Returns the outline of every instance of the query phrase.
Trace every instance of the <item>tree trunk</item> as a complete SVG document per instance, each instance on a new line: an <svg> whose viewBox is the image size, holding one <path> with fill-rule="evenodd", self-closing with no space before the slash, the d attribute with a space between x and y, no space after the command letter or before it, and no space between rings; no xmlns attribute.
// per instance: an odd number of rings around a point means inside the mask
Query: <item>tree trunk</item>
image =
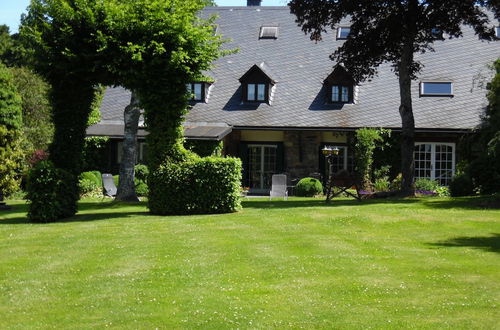
<svg viewBox="0 0 500 330"><path fill-rule="evenodd" d="M413 48L411 43L408 42L403 48L401 59L398 67L401 103L399 110L402 121L401 146L401 165L402 175L401 196L414 196L414 187L413 183L414 177L414 149L415 125L412 106L411 89L411 80L410 67L413 62Z"/></svg>
<svg viewBox="0 0 500 330"><path fill-rule="evenodd" d="M115 200L131 202L135 202L139 201L135 190L134 175L134 171L137 155L137 134L140 115L140 111L138 99L134 92L132 92L130 104L124 109L124 134L123 149L119 174L119 184Z"/></svg>

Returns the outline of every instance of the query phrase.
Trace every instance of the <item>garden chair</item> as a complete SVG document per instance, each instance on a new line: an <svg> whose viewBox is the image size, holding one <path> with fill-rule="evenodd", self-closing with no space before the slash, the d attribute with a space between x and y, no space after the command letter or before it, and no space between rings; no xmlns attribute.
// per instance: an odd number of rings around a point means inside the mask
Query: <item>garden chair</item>
<svg viewBox="0 0 500 330"><path fill-rule="evenodd" d="M115 197L117 192L117 188L114 182L112 174L102 174L102 178L104 190L104 195L107 196L111 197Z"/></svg>
<svg viewBox="0 0 500 330"><path fill-rule="evenodd" d="M272 185L270 193L270 201L272 197L283 197L286 201L288 196L287 185L287 176L283 174L274 174L276 175L272 175Z"/></svg>

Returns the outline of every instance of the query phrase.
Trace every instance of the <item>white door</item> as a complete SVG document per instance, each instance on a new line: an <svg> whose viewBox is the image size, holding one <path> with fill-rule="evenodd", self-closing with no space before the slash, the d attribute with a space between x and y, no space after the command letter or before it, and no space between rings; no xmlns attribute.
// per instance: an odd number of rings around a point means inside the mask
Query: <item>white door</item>
<svg viewBox="0 0 500 330"><path fill-rule="evenodd" d="M419 142L415 144L414 156L415 162L415 179L424 178L435 180L442 186L448 186L455 172L455 143L421 143Z"/></svg>

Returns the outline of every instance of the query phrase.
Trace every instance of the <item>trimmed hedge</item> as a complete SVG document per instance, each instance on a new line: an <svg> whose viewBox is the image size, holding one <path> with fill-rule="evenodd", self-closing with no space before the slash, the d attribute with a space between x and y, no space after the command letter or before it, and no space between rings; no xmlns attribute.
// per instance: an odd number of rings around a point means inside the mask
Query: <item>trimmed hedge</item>
<svg viewBox="0 0 500 330"><path fill-rule="evenodd" d="M301 179L296 185L295 188L295 195L301 197L312 197L319 194L323 193L323 187L320 181L314 178L309 177Z"/></svg>
<svg viewBox="0 0 500 330"><path fill-rule="evenodd" d="M78 187L76 181L79 179L63 169L56 168L51 161L41 161L32 168L29 174L27 189L27 198L29 203L28 214L28 218L34 222L50 222L69 217L75 214L77 210L77 202L79 198Z"/></svg>
<svg viewBox="0 0 500 330"><path fill-rule="evenodd" d="M241 169L241 160L237 158L226 158L210 157L202 158L195 157L184 162L170 162L159 167L157 171L151 173L148 181L149 189L148 205L151 213L161 215L224 213L235 212L241 208L240 193Z"/></svg>

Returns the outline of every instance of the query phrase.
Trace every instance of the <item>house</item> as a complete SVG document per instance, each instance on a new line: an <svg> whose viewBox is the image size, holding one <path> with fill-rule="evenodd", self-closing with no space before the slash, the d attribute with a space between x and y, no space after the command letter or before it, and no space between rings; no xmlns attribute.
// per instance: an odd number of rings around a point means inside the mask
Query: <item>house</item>
<svg viewBox="0 0 500 330"><path fill-rule="evenodd" d="M217 33L232 40L226 47L239 49L239 53L219 59L210 75L212 82L194 82L187 87L193 92L192 106L186 119L185 134L187 139L210 140L224 140L224 154L242 157L244 167L244 185L251 187L253 192L263 192L269 190L271 174L285 172L292 178L299 178L319 172L325 175L325 160L320 151L326 145L340 148L334 170L347 169L352 165L349 140L355 130L362 127L382 127L400 131L401 121L398 109L400 103L398 81L389 64L379 68L379 74L370 81L356 85L341 65L330 60L329 55L342 43L349 32L349 21L342 22L335 31L325 34L323 41L316 43L301 31L288 7L261 7L258 1L249 1L249 7L220 7L206 8L202 15L219 14ZM486 105L486 85L494 74L489 67L500 55L500 42L481 42L471 29L466 28L462 38L435 42L435 51L417 56L425 66L417 81L413 82L412 93L416 128L416 141L415 151L416 177L436 179L443 185L447 185L454 173L457 160L457 139L477 126ZM112 139L109 166L115 169L120 156L120 140L123 136L123 110L130 100L130 93L122 88L107 89L101 108L102 118L100 123L88 129L88 135L107 135ZM144 157L144 143L145 129L139 131L140 147L140 159Z"/></svg>

